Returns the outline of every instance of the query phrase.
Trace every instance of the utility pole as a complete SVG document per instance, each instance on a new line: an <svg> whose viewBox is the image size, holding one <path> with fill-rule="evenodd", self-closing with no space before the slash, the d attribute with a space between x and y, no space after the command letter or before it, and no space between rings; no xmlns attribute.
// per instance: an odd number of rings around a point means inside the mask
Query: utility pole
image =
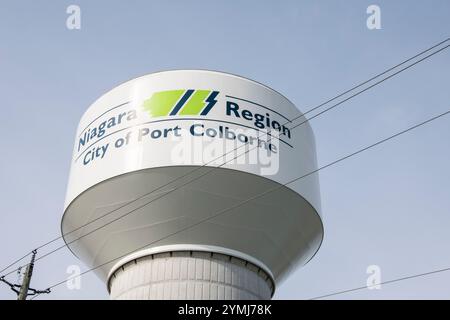
<svg viewBox="0 0 450 320"><path fill-rule="evenodd" d="M18 300L26 300L28 296L33 296L37 294L50 293L50 289L42 290L37 290L30 287L31 277L32 277L35 259L38 250L33 250L31 260L29 264L27 265L23 280L21 285L17 284L13 284L6 280L4 276L0 277L0 281L5 283L10 286L11 290L15 292L18 296Z"/></svg>
<svg viewBox="0 0 450 320"><path fill-rule="evenodd" d="M34 266L35 258L37 251L33 249L32 254L31 260L30 262L27 266L23 280L18 296L18 300L26 300L26 299L28 295L29 288L32 275Z"/></svg>

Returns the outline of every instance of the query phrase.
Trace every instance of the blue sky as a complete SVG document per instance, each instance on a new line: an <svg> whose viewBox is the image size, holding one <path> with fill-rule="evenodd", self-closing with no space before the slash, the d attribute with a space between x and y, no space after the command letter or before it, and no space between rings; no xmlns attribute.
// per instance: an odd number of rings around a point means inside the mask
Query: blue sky
<svg viewBox="0 0 450 320"><path fill-rule="evenodd" d="M423 1L127 1L0 1L0 70L1 110L0 205L1 245L0 266L4 266L21 254L58 235L76 126L85 109L102 94L121 82L143 74L168 69L202 68L230 72L254 79L280 91L304 111L449 36L450 26L450 2L443 0ZM275 298L302 299L365 285L367 265L380 265L382 281L450 266L448 254L450 215L450 149L450 119L444 118L322 172L320 177L325 239L321 250L309 264L293 273L278 289ZM445 51L311 122L316 138L319 165L324 164L450 108L450 54ZM450 272L383 286L381 290L365 290L333 297L344 299L449 298ZM66 249L36 264L32 287L43 288L66 277L66 266L81 263ZM81 290L69 290L64 286L55 289L53 294L41 298L86 299L108 299L104 284L91 273L83 277ZM75 3L81 7L81 30L67 30L66 25L66 7ZM366 7L375 3L381 7L381 30L368 30ZM0 298L14 298L14 294L5 287L0 287Z"/></svg>

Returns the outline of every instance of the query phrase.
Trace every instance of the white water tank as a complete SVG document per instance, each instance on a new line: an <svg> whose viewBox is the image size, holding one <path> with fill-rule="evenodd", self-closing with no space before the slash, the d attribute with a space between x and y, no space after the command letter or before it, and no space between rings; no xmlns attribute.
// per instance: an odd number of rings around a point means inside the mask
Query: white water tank
<svg viewBox="0 0 450 320"><path fill-rule="evenodd" d="M177 70L150 74L123 83L102 96L90 106L82 117L77 131L62 223L62 232L70 250L103 279L113 299L268 299L273 295L277 284L294 268L306 264L319 249L323 237L318 177L316 173L284 186L289 181L317 169L314 135L308 121L293 129L292 126L306 120L297 108L281 94L257 82L231 74L201 70Z"/></svg>

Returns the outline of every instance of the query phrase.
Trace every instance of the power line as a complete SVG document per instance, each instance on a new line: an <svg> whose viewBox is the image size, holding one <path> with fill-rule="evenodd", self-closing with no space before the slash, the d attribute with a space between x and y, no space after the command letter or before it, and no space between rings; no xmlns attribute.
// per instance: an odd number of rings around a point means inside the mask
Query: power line
<svg viewBox="0 0 450 320"><path fill-rule="evenodd" d="M158 242L192 228L232 210L237 208L249 202L257 199L295 182L341 162L377 146L393 139L408 132L413 130L447 115L450 114L450 110L449 110L438 115L423 121L415 125L409 127L388 137L383 139L337 159L331 162L305 174L273 188L266 190L266 191L242 201L237 204L225 209L221 210L214 214L188 226L167 235L149 243L139 248L133 250L113 259L82 272L78 277L90 272L110 263L111 263L132 253L145 248ZM55 283L47 289L51 289L64 283L68 280L68 279Z"/></svg>
<svg viewBox="0 0 450 320"><path fill-rule="evenodd" d="M31 253L32 255L32 251L30 251L30 252L18 259L14 261L7 266L1 270L0 269L0 273L1 273L8 269L12 266L19 262L30 255ZM14 270L14 271L18 271L16 270L18 269Z"/></svg>
<svg viewBox="0 0 450 320"><path fill-rule="evenodd" d="M41 294L46 293L46 294L50 293L50 289L42 290L38 290L30 287L31 277L32 277L35 259L37 252L36 250L33 250L31 260L29 264L27 265L22 281L17 281L22 283L20 284L14 284L5 279L5 276L0 277L0 282L2 282L9 286L11 290L17 294L18 298L17 300L26 300L28 296L32 296Z"/></svg>
<svg viewBox="0 0 450 320"><path fill-rule="evenodd" d="M228 154L239 149L246 145L242 145L232 150L227 152L223 155L216 158L162 185L153 190L142 195L96 218L37 247L36 249L40 249L68 235L125 207L132 203L137 201L183 178L217 160L222 158ZM169 191L139 207L134 209L115 219L79 237L68 243L63 245L36 259L36 261L41 259L98 230L122 218L155 201L192 182L197 180L238 157L242 156L256 148L256 147L249 149L245 152L229 160L199 176L189 181L188 182ZM450 37L423 51L382 72L344 92L310 109L301 115L296 117L288 122L283 125L285 125L298 119L328 103L335 100L381 76L414 59L449 41ZM391 75L354 94L346 99L335 104L310 118L305 120L291 128L292 130L307 122L353 98L391 78L396 75L427 59L436 54L448 48L450 44L431 53L417 61L403 68ZM0 271L0 273L6 270L15 263ZM5 275L13 273L16 269Z"/></svg>
<svg viewBox="0 0 450 320"><path fill-rule="evenodd" d="M292 130L306 122L311 120L321 115L322 114L331 110L345 102L366 91L391 78L400 73L425 60L449 47L450 45L448 45L424 57L410 65L398 71L379 81L350 96L336 104L329 107L311 117L292 127L291 130Z"/></svg>
<svg viewBox="0 0 450 320"><path fill-rule="evenodd" d="M38 249L62 238L62 237L72 233L116 211L157 191L158 191L172 183L177 181L204 167L213 162L222 158L228 154L242 148L244 145L238 147L196 168L186 173L151 191L144 194L139 197L128 202L123 205L96 218L54 239L38 247ZM289 121L284 123L283 125L287 125L288 123L292 122L329 103L362 86L412 60L449 41L450 37L419 53L384 71L357 85L318 105L311 108L302 114ZM439 50L404 69L405 70L414 65L449 47L449 45ZM401 72L402 71L395 73L395 75ZM313 116L317 117L318 115Z"/></svg>
<svg viewBox="0 0 450 320"><path fill-rule="evenodd" d="M382 285L408 280L412 279L431 275L445 272L450 271L450 267L448 268L440 269L427 272L423 273L416 274L408 276L401 277L371 285L358 287L350 289L334 292L324 295L308 299L310 300L317 300L329 297L343 294L357 291L377 286Z"/></svg>
<svg viewBox="0 0 450 320"><path fill-rule="evenodd" d="M357 85L346 91L310 109L303 114L303 116L325 105L364 85L372 81L381 76L386 74L404 64L411 61L416 58L433 49L449 41L450 38L446 38L448 39L442 41L431 47L413 56L390 68ZM394 73L393 75L386 78L386 80L399 73L430 57L439 52L444 50L450 46L448 45L436 51L422 59L412 64L399 72ZM369 89L373 87L381 82L377 82L376 84L369 87ZM291 122L301 117L302 115L291 120ZM326 111L322 111L320 114L327 111L330 109L326 109ZM367 89L360 92L361 93L365 92ZM313 118L319 115L317 113ZM351 96L350 99L353 97L355 96ZM347 98L344 102L348 100Z"/></svg>
<svg viewBox="0 0 450 320"><path fill-rule="evenodd" d="M178 186L143 204L138 207L131 210L84 234L52 250L36 259L37 261L42 259L56 252L85 237L90 235L99 230L115 222L120 220L129 215L156 201L181 188L209 174L209 173L242 156L249 152L256 147L254 147L226 161L220 165L216 167L210 167L210 169L204 173ZM383 82L401 72L426 59L450 46L449 44L448 46L441 49L432 53L417 61L413 64L409 65L393 74L358 92L346 99L335 104L310 118L305 120L291 128L292 130L314 118L340 105L344 102L349 100L354 97Z"/></svg>

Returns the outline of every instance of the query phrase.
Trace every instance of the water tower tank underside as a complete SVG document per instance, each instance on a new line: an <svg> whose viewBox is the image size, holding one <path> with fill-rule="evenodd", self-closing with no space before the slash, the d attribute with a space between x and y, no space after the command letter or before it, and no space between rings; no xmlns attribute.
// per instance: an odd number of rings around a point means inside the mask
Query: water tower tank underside
<svg viewBox="0 0 450 320"><path fill-rule="evenodd" d="M204 246L206 251L229 254L248 260L269 272L276 283L295 267L307 263L319 249L323 236L323 227L321 219L316 210L305 198L287 186L261 176L233 169L192 166L168 166L135 171L116 176L90 187L75 198L65 211L61 226L64 239L73 253L91 267L102 266L95 271L104 281L119 259L139 250L171 247L181 251L192 250Z"/></svg>

